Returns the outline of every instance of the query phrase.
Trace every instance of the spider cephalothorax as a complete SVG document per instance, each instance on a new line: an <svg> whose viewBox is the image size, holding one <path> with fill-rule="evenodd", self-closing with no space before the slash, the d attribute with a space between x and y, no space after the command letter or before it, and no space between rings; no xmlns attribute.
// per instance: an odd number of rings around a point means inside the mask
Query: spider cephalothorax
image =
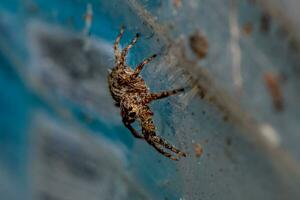
<svg viewBox="0 0 300 200"><path fill-rule="evenodd" d="M132 69L126 65L125 59L130 48L136 43L139 36L137 33L129 45L119 52L118 47L119 43L125 28L121 28L120 32L114 44L115 65L108 77L109 87L112 96L116 103L116 105L120 107L121 111L122 120L124 124L136 138L144 139L149 144L153 146L157 151L173 160L178 160L178 158L165 151L163 148L170 150L179 156L186 156L186 154L173 146L156 134L155 130L155 126L152 119L153 113L147 105L152 101L164 98L175 94L184 90L183 89L179 89L157 93L151 93L149 89L140 74L144 66L156 57L155 54L145 60L137 66L135 70ZM142 128L142 134L140 134L130 125L136 120L138 120Z"/></svg>

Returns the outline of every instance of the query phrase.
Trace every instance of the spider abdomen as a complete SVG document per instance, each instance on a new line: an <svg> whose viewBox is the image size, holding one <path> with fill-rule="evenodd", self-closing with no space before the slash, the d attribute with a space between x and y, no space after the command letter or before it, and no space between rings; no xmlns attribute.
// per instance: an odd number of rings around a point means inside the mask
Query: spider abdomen
<svg viewBox="0 0 300 200"><path fill-rule="evenodd" d="M133 70L127 68L122 71L120 70L111 72L108 77L110 91L113 98L117 103L119 103L122 97L126 94L133 93L137 95L140 99L144 97L146 97L149 92L149 89L141 77L139 76L133 79L131 77L132 73L133 75Z"/></svg>

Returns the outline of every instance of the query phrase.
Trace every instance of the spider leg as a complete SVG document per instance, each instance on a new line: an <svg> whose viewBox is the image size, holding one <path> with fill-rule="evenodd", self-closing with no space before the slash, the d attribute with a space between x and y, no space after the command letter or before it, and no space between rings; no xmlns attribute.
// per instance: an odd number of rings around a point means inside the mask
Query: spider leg
<svg viewBox="0 0 300 200"><path fill-rule="evenodd" d="M152 146L160 153L164 155L166 157L170 158L172 160L178 161L179 159L171 155L170 153L166 152L154 142L151 138L152 137L148 137L147 139L146 137L146 141Z"/></svg>
<svg viewBox="0 0 300 200"><path fill-rule="evenodd" d="M114 48L115 60L118 61L120 56L120 53L118 49L119 44L121 39L124 32L125 27L123 26L122 26L118 35L114 43Z"/></svg>
<svg viewBox="0 0 300 200"><path fill-rule="evenodd" d="M158 136L152 136L154 142L155 142L170 150L175 153L179 155L180 156L186 157L186 153L185 153L174 147L174 146L170 144L166 141L160 137Z"/></svg>
<svg viewBox="0 0 300 200"><path fill-rule="evenodd" d="M139 36L138 32L136 35L128 45L122 50L121 55L121 62L124 63L125 61L126 56L128 52L133 46L137 41L139 37Z"/></svg>
<svg viewBox="0 0 300 200"><path fill-rule="evenodd" d="M140 134L132 127L130 123L125 121L124 119L123 122L126 128L128 128L134 137L141 139L144 139L144 136Z"/></svg>
<svg viewBox="0 0 300 200"><path fill-rule="evenodd" d="M181 89L177 89L168 91L166 91L158 93L152 93L150 98L152 99L150 101L156 100L168 97L184 91L184 88L179 88Z"/></svg>
<svg viewBox="0 0 300 200"><path fill-rule="evenodd" d="M140 73L145 65L152 61L157 55L155 54L150 57L144 60L137 66L132 76L132 78L136 78Z"/></svg>

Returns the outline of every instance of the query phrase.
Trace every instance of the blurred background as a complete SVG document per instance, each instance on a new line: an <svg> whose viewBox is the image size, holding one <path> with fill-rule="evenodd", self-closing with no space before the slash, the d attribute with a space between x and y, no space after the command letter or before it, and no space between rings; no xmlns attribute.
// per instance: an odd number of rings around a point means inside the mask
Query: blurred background
<svg viewBox="0 0 300 200"><path fill-rule="evenodd" d="M112 200L135 199L189 200L250 199L265 200L300 199L300 129L300 83L299 48L300 30L299 1L293 0L81 0L1 0L0 5L0 200L75 200L90 199ZM165 158L142 140L136 140L122 124L120 114L109 93L107 82L108 71L114 64L112 46L122 24L127 27L120 46L125 46L137 32L142 36L130 53L127 61L133 68L147 57L155 53L160 55L143 70L142 74L151 91L160 91L184 86L188 89L183 93L151 104L158 134L188 153L188 157L175 162Z"/></svg>

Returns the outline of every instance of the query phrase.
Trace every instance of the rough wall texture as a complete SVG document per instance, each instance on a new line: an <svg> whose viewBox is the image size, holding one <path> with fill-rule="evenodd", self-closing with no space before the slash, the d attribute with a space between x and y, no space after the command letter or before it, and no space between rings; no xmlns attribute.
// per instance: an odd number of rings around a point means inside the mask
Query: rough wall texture
<svg viewBox="0 0 300 200"><path fill-rule="evenodd" d="M5 199L150 199L295 199L300 197L298 186L300 182L299 131L300 109L297 103L300 99L299 88L299 17L296 11L300 5L296 1L242 0L161 0L69 1L55 0L51 1L37 0L11 1L5 0L0 2L0 107L2 111L0 118L0 178L0 194ZM133 67L146 57L155 53L159 54L158 58L146 67L142 74L151 89L157 91L185 86L188 90L183 94L152 104L154 119L159 134L187 152L190 156L178 162L170 161L158 154L143 141L136 141L122 125L118 109L114 106L107 87L107 72L113 65L112 45L121 25L127 26L121 45L125 46L138 31L142 38L130 53L128 63Z"/></svg>

